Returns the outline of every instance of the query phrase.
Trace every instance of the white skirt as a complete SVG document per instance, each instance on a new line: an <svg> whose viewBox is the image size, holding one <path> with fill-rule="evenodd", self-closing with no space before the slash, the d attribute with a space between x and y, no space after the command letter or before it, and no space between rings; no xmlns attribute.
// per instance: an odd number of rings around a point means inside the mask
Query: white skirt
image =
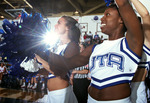
<svg viewBox="0 0 150 103"><path fill-rule="evenodd" d="M117 100L105 101L98 101L94 99L88 94L88 102L86 103L131 103L130 98L131 97L129 97L122 99Z"/></svg>
<svg viewBox="0 0 150 103"><path fill-rule="evenodd" d="M46 95L41 99L40 99L35 102L44 103L78 103L78 102L74 93L71 85L66 88L57 90L51 91L48 90L48 95Z"/></svg>
<svg viewBox="0 0 150 103"><path fill-rule="evenodd" d="M132 102L133 103L147 103L147 93L145 83L146 82L143 81L139 82L131 82L131 94L130 98Z"/></svg>

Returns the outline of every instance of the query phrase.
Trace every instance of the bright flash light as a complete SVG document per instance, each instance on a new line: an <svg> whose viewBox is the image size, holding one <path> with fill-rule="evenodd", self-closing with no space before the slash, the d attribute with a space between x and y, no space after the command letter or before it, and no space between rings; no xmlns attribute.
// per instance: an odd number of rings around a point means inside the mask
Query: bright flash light
<svg viewBox="0 0 150 103"><path fill-rule="evenodd" d="M56 44L59 38L57 34L55 32L51 31L52 32L47 32L44 36L44 42L48 45L52 46Z"/></svg>

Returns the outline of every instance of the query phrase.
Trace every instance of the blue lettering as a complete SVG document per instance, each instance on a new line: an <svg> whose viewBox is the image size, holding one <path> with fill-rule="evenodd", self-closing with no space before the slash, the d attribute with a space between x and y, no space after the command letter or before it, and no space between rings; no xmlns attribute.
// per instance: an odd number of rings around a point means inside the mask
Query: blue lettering
<svg viewBox="0 0 150 103"><path fill-rule="evenodd" d="M90 68L90 72L95 66L95 62L96 56L93 57L91 63L92 61L92 66Z"/></svg>
<svg viewBox="0 0 150 103"><path fill-rule="evenodd" d="M107 66L110 67L114 67L112 66L116 65L118 70L123 72L124 70L124 66L123 68L124 64L124 57L122 55L114 53L110 53L108 54L102 55L94 56L91 61L90 71L94 69L96 65L97 62L98 64L98 66L101 67Z"/></svg>
<svg viewBox="0 0 150 103"><path fill-rule="evenodd" d="M109 58L107 65L113 67L113 65L117 65L117 69L120 71L124 71L123 65L124 63L124 58L122 56L112 53L110 53Z"/></svg>
<svg viewBox="0 0 150 103"><path fill-rule="evenodd" d="M99 65L100 67L105 66L105 61L103 60L108 58L108 54L106 54L104 55L97 56L97 60L99 60Z"/></svg>

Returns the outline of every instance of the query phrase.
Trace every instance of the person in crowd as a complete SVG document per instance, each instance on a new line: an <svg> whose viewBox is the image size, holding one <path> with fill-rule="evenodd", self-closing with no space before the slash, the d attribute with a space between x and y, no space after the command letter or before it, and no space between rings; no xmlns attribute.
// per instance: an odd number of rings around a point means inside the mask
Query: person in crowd
<svg viewBox="0 0 150 103"><path fill-rule="evenodd" d="M26 88L31 89L33 89L34 90L38 88L39 87L41 87L37 84L40 84L38 82L40 82L42 84L41 89L42 90L46 89L45 88L45 76L43 75L38 74L34 75L31 79L31 84ZM40 80L41 81L39 81L39 80Z"/></svg>
<svg viewBox="0 0 150 103"><path fill-rule="evenodd" d="M29 73L29 71L26 75L22 76L22 83L21 88L23 88L32 89L33 85L33 77L36 75L33 73ZM36 74L37 74L37 73L36 72Z"/></svg>
<svg viewBox="0 0 150 103"><path fill-rule="evenodd" d="M98 34L97 35L97 31L96 33L95 31L94 40L96 40L100 38Z"/></svg>
<svg viewBox="0 0 150 103"><path fill-rule="evenodd" d="M3 74L7 72L6 67L3 61L2 63L1 61L0 66L0 83L1 85L2 81Z"/></svg>
<svg viewBox="0 0 150 103"><path fill-rule="evenodd" d="M45 85L46 81L45 83L47 77L43 75L40 75L40 83L42 83L41 91L42 90L44 90L46 86Z"/></svg>
<svg viewBox="0 0 150 103"><path fill-rule="evenodd" d="M31 84L30 81L31 83L31 77L29 76L25 77L22 77L22 83L21 88L29 88Z"/></svg>
<svg viewBox="0 0 150 103"><path fill-rule="evenodd" d="M87 32L85 32L83 36L84 40L85 41L88 37Z"/></svg>
<svg viewBox="0 0 150 103"><path fill-rule="evenodd" d="M101 42L101 38L99 37L99 33L98 35L96 31L94 37L95 44L100 44Z"/></svg>
<svg viewBox="0 0 150 103"><path fill-rule="evenodd" d="M33 60L32 58L32 62L25 62L26 58L27 59L26 57L20 65L23 69L24 68L25 71L27 71L27 75L26 73L22 78L22 83L23 81L21 88L26 88L27 87L27 89L36 89L37 87L38 80L39 78L39 73L38 75L39 72L43 67L37 62L35 56ZM27 83L27 86L26 85Z"/></svg>
<svg viewBox="0 0 150 103"><path fill-rule="evenodd" d="M24 87L29 89L31 87L32 89L31 85L32 87L31 79L33 78L29 75L25 80L27 84L27 87Z"/></svg>
<svg viewBox="0 0 150 103"><path fill-rule="evenodd" d="M103 37L103 36L102 34L100 38L101 42L102 43L105 39Z"/></svg>
<svg viewBox="0 0 150 103"><path fill-rule="evenodd" d="M46 89L48 87L44 84L47 84L47 78L49 74L49 72L45 69L44 68L39 70L40 79L39 83L40 82L41 85L42 83L41 88L42 91Z"/></svg>
<svg viewBox="0 0 150 103"><path fill-rule="evenodd" d="M91 31L89 31L88 35L88 39L89 37L92 44L93 41L93 35Z"/></svg>
<svg viewBox="0 0 150 103"><path fill-rule="evenodd" d="M60 38L60 42L53 52L59 55L64 57L69 58L79 53L79 41L81 33L79 28L78 26L78 22L73 18L69 16L62 16L58 21L58 22L55 26L55 31L59 37ZM47 83L48 93L48 99L47 103L55 103L53 102L60 103L77 103L77 100L73 92L72 87L69 82L71 73L70 72L66 73L64 77L56 76L54 74L50 69L52 67L54 67L54 65L48 65L48 62L44 60L43 61L39 61L38 59L38 62L42 63L42 65L45 69L49 71L48 79Z"/></svg>
<svg viewBox="0 0 150 103"><path fill-rule="evenodd" d="M79 103L87 103L88 89L89 83L90 85L90 80L87 79L89 71L88 64L87 65L80 67L75 68L72 72L72 74L70 78L72 82L71 82L73 86L73 90L77 98L78 102ZM80 46L80 52L82 52L86 47L84 43L81 43Z"/></svg>
<svg viewBox="0 0 150 103"><path fill-rule="evenodd" d="M83 37L84 38L84 42L86 45L90 45L91 44L91 40L88 35L86 31Z"/></svg>
<svg viewBox="0 0 150 103"><path fill-rule="evenodd" d="M38 82L39 78L39 74L36 74L32 76L31 79L30 84L29 82L27 88L30 89L36 89L37 87Z"/></svg>
<svg viewBox="0 0 150 103"><path fill-rule="evenodd" d="M26 86L25 76L24 78L23 76L21 80L22 82L21 88L25 88Z"/></svg>
<svg viewBox="0 0 150 103"><path fill-rule="evenodd" d="M3 61L1 55L0 58L0 62L2 62Z"/></svg>
<svg viewBox="0 0 150 103"><path fill-rule="evenodd" d="M145 79L148 75L150 60L150 16L148 11L146 7L138 0L131 0L131 1L133 4L136 10L139 14L141 16L142 22L142 28L144 32L144 42L143 49L142 58L140 62L137 70L131 83L132 92L131 95L131 99L132 103L145 103L149 102L147 100L148 97L146 96L148 95L146 91L147 89L146 85L145 84ZM146 2L149 3L150 5L150 2Z"/></svg>
<svg viewBox="0 0 150 103"><path fill-rule="evenodd" d="M67 71L76 67L85 66L88 62L91 75L91 83L88 90L88 103L131 103L130 97L131 91L130 84L142 55L142 48L144 39L143 34L143 32L141 28L141 25L133 9L129 2L129 0L115 0L116 5L112 4L105 10L104 15L101 19L101 29L102 33L104 33L108 35L108 40L106 40L102 43L97 45L92 45L88 47L82 52L70 58L66 58L58 55L54 53L50 52L48 59L49 64L50 66L54 64L55 68L48 68L56 75L61 76L59 77L64 77ZM45 56L39 57L41 56L36 55L37 61L42 62ZM128 33L124 36L127 29ZM48 65L48 64L45 63L45 65Z"/></svg>

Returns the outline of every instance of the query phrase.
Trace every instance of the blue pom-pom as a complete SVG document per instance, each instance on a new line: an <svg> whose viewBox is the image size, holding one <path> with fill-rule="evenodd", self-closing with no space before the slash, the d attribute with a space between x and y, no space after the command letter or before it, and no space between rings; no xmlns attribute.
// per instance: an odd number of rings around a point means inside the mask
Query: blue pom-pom
<svg viewBox="0 0 150 103"><path fill-rule="evenodd" d="M20 67L20 63L24 60L25 57L29 57L27 58L32 59L34 58L34 53L40 53L41 51L45 51L47 48L46 44L40 41L42 41L43 34L45 34L49 29L47 26L48 22L49 24L48 20L44 20L44 19L41 14L37 13L36 12L33 16L32 14L29 15L23 12L21 15L21 18L19 22L18 21L14 21L10 22L6 19L3 20L3 24L2 25L3 29L4 30L0 29L0 33L4 35L1 36L5 39L4 40L0 42L0 52L2 55L2 57L7 57L7 60L12 64L11 69L12 70L10 74L12 75L23 76L25 71L24 69ZM26 73L29 74L31 73Z"/></svg>
<svg viewBox="0 0 150 103"><path fill-rule="evenodd" d="M104 0L106 4L106 6L108 6L115 1L113 0Z"/></svg>
<svg viewBox="0 0 150 103"><path fill-rule="evenodd" d="M5 34L4 30L0 29L0 34Z"/></svg>

